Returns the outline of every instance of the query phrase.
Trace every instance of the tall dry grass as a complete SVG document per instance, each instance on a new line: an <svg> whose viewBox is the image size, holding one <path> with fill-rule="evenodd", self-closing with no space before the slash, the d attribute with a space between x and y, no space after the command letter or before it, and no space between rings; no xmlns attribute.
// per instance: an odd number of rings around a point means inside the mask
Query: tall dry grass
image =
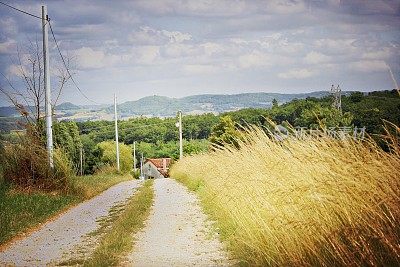
<svg viewBox="0 0 400 267"><path fill-rule="evenodd" d="M186 157L172 167L171 175L198 192L206 210L217 223L222 236L235 256L245 264L251 265L284 266L358 266L362 265L379 266L392 266L400 264L400 154L398 139L400 129L394 126L395 134L390 136L392 140L391 153L385 152L371 140L357 141L350 139L338 140L324 136L315 136L303 140L289 138L281 142L277 141L258 128L252 128L246 135L239 150L228 146L206 154Z"/></svg>
<svg viewBox="0 0 400 267"><path fill-rule="evenodd" d="M19 142L14 144L6 144L2 150L2 154L0 156L0 164L2 165L4 181L8 182L21 189L28 190L35 189L46 190L67 190L69 186L68 183L68 179L74 175L73 167L71 162L64 151L61 149L55 149L53 154L54 168L50 168L47 151L40 139L33 135L29 135L19 136Z"/></svg>

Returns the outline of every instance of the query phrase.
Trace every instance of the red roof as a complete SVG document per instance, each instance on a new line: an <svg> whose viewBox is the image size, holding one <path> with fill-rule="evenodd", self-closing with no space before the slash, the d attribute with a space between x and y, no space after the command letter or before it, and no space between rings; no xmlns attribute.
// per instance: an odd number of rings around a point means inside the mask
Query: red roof
<svg viewBox="0 0 400 267"><path fill-rule="evenodd" d="M168 169L172 161L172 159L170 158L150 158L145 161L150 161L157 169L164 177L168 177ZM163 162L165 159L167 171L165 173L164 169Z"/></svg>

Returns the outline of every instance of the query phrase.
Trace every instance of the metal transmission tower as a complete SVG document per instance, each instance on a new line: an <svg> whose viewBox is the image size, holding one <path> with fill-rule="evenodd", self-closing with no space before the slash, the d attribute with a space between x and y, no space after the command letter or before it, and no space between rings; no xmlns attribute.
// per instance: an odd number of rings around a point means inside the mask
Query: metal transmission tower
<svg viewBox="0 0 400 267"><path fill-rule="evenodd" d="M332 106L340 111L341 111L341 87L340 89L339 84L336 88L334 87L336 86L332 85L330 92L333 96L333 101Z"/></svg>

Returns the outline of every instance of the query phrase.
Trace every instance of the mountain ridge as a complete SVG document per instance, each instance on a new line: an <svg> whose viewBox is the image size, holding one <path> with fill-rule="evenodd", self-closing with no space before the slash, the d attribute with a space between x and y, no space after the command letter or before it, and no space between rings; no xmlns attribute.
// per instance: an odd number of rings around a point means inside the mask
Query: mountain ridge
<svg viewBox="0 0 400 267"><path fill-rule="evenodd" d="M210 112L214 113L218 113L236 110L243 108L268 108L272 106L272 100L275 99L281 104L292 100L296 98L301 99L309 97L322 97L326 96L330 93L326 91L316 91L316 92L292 94L274 93L266 93L262 92L258 93L224 94L209 94L195 95L178 98L170 98L170 97L154 95L145 97L134 101L126 101L118 105L118 109L121 115L128 116L128 115L135 116L145 115L160 116L174 116L178 110L182 110L185 114L198 114ZM113 113L113 107L111 106L105 110L109 113Z"/></svg>
<svg viewBox="0 0 400 267"><path fill-rule="evenodd" d="M329 91L316 91L307 93L268 93L264 92L252 93L228 94L207 94L193 95L180 98L176 98L156 95L148 96L132 101L128 101L118 104L118 111L121 117L144 116L153 116L164 117L175 116L177 111L180 110L186 114L220 113L245 108L270 108L272 105L272 100L276 99L280 105L295 99L303 99L309 97L315 97L320 98L329 95ZM90 118L95 118L97 113L102 113L111 115L114 111L113 105L76 105L70 102L65 102L56 106L55 110L65 114L65 117L84 112L87 114L91 112ZM0 117L10 117L19 115L13 106L9 107L0 107ZM345 95L351 92L341 92ZM75 117L71 119L75 120Z"/></svg>

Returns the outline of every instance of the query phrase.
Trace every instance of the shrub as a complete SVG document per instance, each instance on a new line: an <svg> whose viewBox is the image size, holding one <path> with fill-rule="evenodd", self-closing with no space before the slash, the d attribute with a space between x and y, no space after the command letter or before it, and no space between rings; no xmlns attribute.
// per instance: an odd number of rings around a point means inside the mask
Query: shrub
<svg viewBox="0 0 400 267"><path fill-rule="evenodd" d="M75 122L58 122L53 125L54 146L57 148L62 148L69 159L77 169L80 163L80 148L82 148L82 143L81 139L79 135L79 130Z"/></svg>
<svg viewBox="0 0 400 267"><path fill-rule="evenodd" d="M216 146L231 145L238 147L238 142L241 136L240 132L236 129L235 124L231 117L227 115L228 116L225 116L221 117L219 123L213 127L209 140L212 144Z"/></svg>
<svg viewBox="0 0 400 267"><path fill-rule="evenodd" d="M136 171L134 170L132 170L130 174L131 174L131 176L135 179L139 179L140 175L140 169L136 169Z"/></svg>
<svg viewBox="0 0 400 267"><path fill-rule="evenodd" d="M54 149L54 167L52 170L49 165L47 151L39 139L32 135L20 136L18 144L8 144L4 146L3 154L1 158L1 162L3 169L4 180L13 183L19 187L27 189L32 188L47 190L62 189L67 189L68 185L67 180L73 173L72 164L62 149Z"/></svg>
<svg viewBox="0 0 400 267"><path fill-rule="evenodd" d="M102 154L101 157L101 161L105 164L112 165L116 165L116 146L115 141L106 141L99 143L98 146L101 150ZM120 156L119 154L120 162L120 170L122 173L126 173L131 171L133 166L133 162L132 149L131 147L120 142L119 146L119 150Z"/></svg>

